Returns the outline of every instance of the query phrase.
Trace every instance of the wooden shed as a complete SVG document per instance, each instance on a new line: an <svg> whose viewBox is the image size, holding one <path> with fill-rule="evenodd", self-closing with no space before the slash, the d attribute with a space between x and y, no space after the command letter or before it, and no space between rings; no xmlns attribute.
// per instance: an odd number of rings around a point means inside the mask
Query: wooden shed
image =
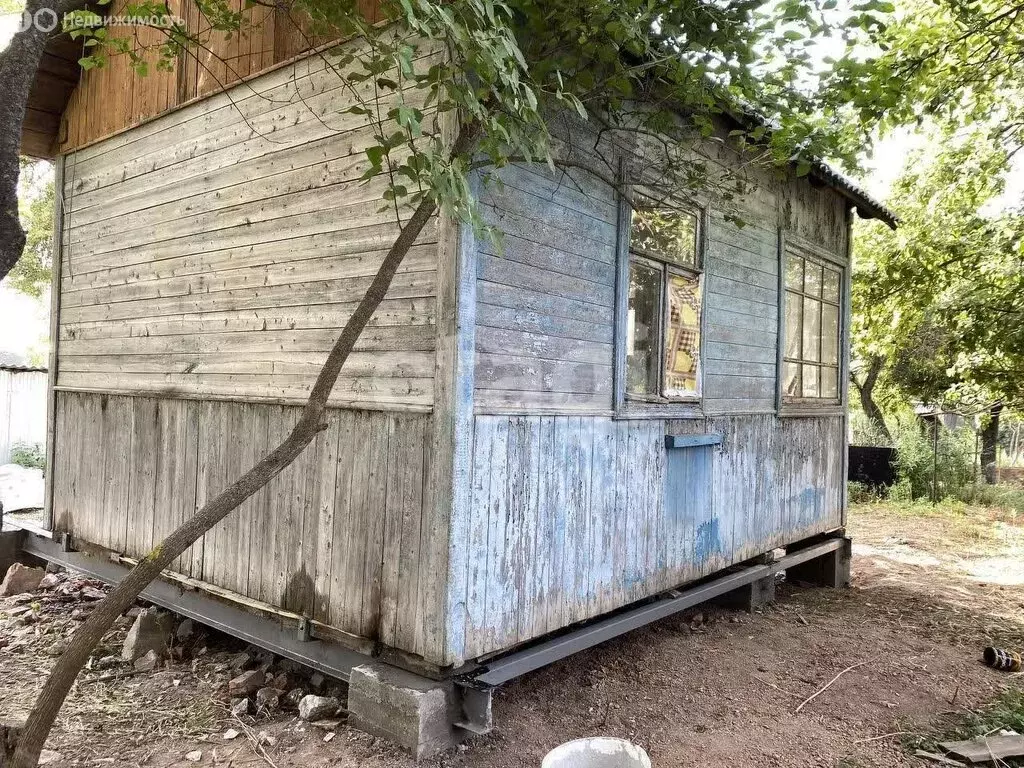
<svg viewBox="0 0 1024 768"><path fill-rule="evenodd" d="M375 655L434 677L483 668L514 648L519 654L570 630L676 597L735 566L755 563L761 580L774 573L766 552L832 540L799 561L840 550L845 506L850 227L853 210L892 222L891 213L822 164L805 176L763 173L741 206L743 227L710 203L679 210L630 210L611 187L582 172L567 180L528 166L503 171L504 185L482 191L485 216L504 233L502 248L439 216L409 254L331 396L330 425L296 463L183 556L167 578L281 625L301 627L307 640ZM247 82L224 93L199 83L194 68L138 82L125 67L90 72L72 93L49 145L56 162L60 205L51 424L50 521L67 549L129 564L287 434L330 346L399 230L392 214L380 211L380 185L360 183L372 130L346 111L348 97L320 54L304 56L275 34L270 14L262 43L232 54ZM724 165L738 161L719 141L695 148ZM651 217L668 216L673 237L660 237ZM117 92L119 110L89 106Z"/></svg>

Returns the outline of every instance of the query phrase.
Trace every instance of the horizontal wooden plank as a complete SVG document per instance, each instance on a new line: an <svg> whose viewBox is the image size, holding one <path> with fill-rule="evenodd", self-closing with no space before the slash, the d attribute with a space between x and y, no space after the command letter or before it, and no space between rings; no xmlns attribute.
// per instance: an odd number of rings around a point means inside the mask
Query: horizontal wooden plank
<svg viewBox="0 0 1024 768"><path fill-rule="evenodd" d="M476 351L481 354L504 355L535 358L556 361L591 363L610 365L613 359L612 344L585 343L575 340L515 330L499 329L479 325L476 330Z"/></svg>
<svg viewBox="0 0 1024 768"><path fill-rule="evenodd" d="M281 306L242 312L229 311L207 312L189 315L181 314L164 317L142 317L118 323L109 323L102 321L82 323L61 323L60 328L60 339L98 339L171 336L224 333L244 331L281 331L301 329L332 329L340 331L352 314L358 302L334 304L317 304L305 305L305 311L298 314L293 307ZM368 327L433 325L437 299L432 298L385 300L371 318Z"/></svg>
<svg viewBox="0 0 1024 768"><path fill-rule="evenodd" d="M61 313L63 322L73 323L104 320L108 321L215 311L245 311L271 307L289 306L303 307L312 299L319 302L332 303L359 301L372 281L372 277L347 279L344 283L330 282L313 282L304 284L301 293L292 285L277 286L257 291L250 289L220 291L199 296L178 296L104 305L69 307ZM393 299L430 297L434 295L436 275L433 271L408 273L396 275L387 295Z"/></svg>
<svg viewBox="0 0 1024 768"><path fill-rule="evenodd" d="M612 309L583 301L537 293L479 279L478 284L478 301L485 304L494 305L558 317L584 321L594 324L611 327L613 313Z"/></svg>
<svg viewBox="0 0 1024 768"><path fill-rule="evenodd" d="M477 261L477 276L479 280L504 285L538 294L561 297L581 302L590 302L601 307L612 308L614 304L614 286L610 283L604 284L552 272L508 259L481 253Z"/></svg>
<svg viewBox="0 0 1024 768"><path fill-rule="evenodd" d="M523 309L507 306L500 306L480 301L477 305L477 328L488 327L521 331L527 333L534 333L579 341L609 344L613 343L613 329L611 323L593 322L562 317L535 310Z"/></svg>
<svg viewBox="0 0 1024 768"><path fill-rule="evenodd" d="M478 389L497 389L517 391L535 391L598 394L611 392L612 376L611 365L546 360L505 355L483 354L476 355L475 384Z"/></svg>

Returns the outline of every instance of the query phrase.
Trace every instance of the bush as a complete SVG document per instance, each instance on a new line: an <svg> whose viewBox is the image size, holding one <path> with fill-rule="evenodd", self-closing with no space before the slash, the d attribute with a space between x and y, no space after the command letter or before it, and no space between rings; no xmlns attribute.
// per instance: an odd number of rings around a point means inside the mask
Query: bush
<svg viewBox="0 0 1024 768"><path fill-rule="evenodd" d="M868 484L856 481L848 481L848 498L850 503L863 504L878 502L883 498L884 493L884 489L877 489Z"/></svg>
<svg viewBox="0 0 1024 768"><path fill-rule="evenodd" d="M1012 512L1014 516L1024 516L1024 489L1018 487L1003 485L969 484L963 487L958 494L958 498L968 504L1000 508Z"/></svg>
<svg viewBox="0 0 1024 768"><path fill-rule="evenodd" d="M933 476L937 478L938 498L957 497L964 487L974 482L974 460L975 438L973 431L968 428L950 430L939 427L937 457L935 456L931 426L923 423L918 417L908 412L900 414L895 421L893 435L897 450L897 468L901 482L905 482L909 487L909 494L912 499L930 498L932 493ZM933 466L933 461L937 461L937 472Z"/></svg>
<svg viewBox="0 0 1024 768"><path fill-rule="evenodd" d="M11 451L11 462L23 467L44 470L46 464L45 449L43 445L38 443L28 443L20 442L13 445Z"/></svg>

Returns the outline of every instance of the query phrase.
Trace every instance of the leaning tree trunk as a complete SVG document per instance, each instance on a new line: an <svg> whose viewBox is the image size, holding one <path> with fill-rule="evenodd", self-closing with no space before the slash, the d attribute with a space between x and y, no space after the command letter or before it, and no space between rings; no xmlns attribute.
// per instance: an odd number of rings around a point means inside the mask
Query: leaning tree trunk
<svg viewBox="0 0 1024 768"><path fill-rule="evenodd" d="M0 52L0 280L4 279L20 258L26 242L26 235L21 225L18 213L18 185L20 170L19 158L22 129L29 95L50 33L31 25L26 29L16 33L7 48ZM40 11L58 13L61 5L57 0L29 0L24 11L31 17Z"/></svg>
<svg viewBox="0 0 1024 768"><path fill-rule="evenodd" d="M12 768L34 768L57 715L75 680L91 653L114 622L161 572L196 541L293 462L326 425L324 418L328 399L344 363L371 317L384 298L398 267L423 228L438 208L434 199L425 198L418 206L390 249L372 283L338 338L320 372L298 422L285 441L157 545L96 607L74 636L49 675L26 723L13 758ZM468 155L477 142L480 126L475 122L462 128L453 146L452 157Z"/></svg>
<svg viewBox="0 0 1024 768"><path fill-rule="evenodd" d="M987 421L984 426L981 433L981 442L980 461L984 479L987 484L994 484L998 481L997 473L997 455L1000 426L1000 416L1004 406L999 403L990 408Z"/></svg>
<svg viewBox="0 0 1024 768"><path fill-rule="evenodd" d="M885 359L880 356L875 356L870 359L870 363L863 384L851 376L854 384L858 390L860 402L864 412L871 422L891 446L893 442L892 437L885 422L883 414L873 397L878 378L884 366Z"/></svg>

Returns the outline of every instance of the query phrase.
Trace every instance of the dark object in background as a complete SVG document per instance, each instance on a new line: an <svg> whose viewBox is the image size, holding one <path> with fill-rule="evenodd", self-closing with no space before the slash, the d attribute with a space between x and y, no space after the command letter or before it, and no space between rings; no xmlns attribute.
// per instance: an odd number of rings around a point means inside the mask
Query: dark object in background
<svg viewBox="0 0 1024 768"><path fill-rule="evenodd" d="M897 471L896 466L897 452L895 448L888 447L860 446L849 445L849 461L848 480L858 482L876 488L892 486L897 480Z"/></svg>
<svg viewBox="0 0 1024 768"><path fill-rule="evenodd" d="M990 667L998 670L1012 672L1020 672L1022 668L1022 657L1020 653L992 647L986 647L983 652L983 659L985 664Z"/></svg>

